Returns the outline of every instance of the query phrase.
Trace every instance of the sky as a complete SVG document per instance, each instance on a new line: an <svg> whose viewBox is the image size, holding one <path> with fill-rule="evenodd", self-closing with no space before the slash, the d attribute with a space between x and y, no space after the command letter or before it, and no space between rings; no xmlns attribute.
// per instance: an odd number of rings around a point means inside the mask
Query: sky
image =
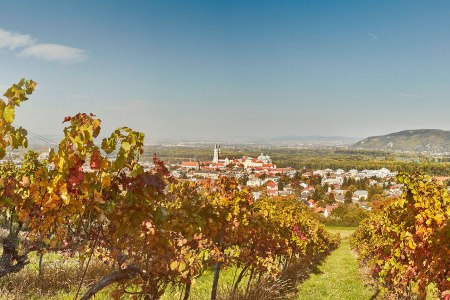
<svg viewBox="0 0 450 300"><path fill-rule="evenodd" d="M24 77L38 82L37 90L17 113L16 123L35 133L56 135L62 133L64 117L81 112L92 112L102 119L102 134L106 135L119 126L128 126L145 133L148 142L167 139L192 140L225 140L240 137L308 136L313 135L361 137L385 134L406 129L432 128L450 130L450 1L231 1L6 1L0 0L3 15L0 19L0 90L4 91L8 86Z"/></svg>

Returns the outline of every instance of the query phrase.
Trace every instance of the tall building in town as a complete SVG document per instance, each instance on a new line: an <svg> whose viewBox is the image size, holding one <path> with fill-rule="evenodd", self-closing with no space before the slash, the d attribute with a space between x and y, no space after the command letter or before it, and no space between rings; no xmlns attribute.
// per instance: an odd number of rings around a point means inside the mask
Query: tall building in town
<svg viewBox="0 0 450 300"><path fill-rule="evenodd" d="M213 161L211 162L216 163L220 162L219 161L220 149L220 144L215 144L214 152L213 157Z"/></svg>

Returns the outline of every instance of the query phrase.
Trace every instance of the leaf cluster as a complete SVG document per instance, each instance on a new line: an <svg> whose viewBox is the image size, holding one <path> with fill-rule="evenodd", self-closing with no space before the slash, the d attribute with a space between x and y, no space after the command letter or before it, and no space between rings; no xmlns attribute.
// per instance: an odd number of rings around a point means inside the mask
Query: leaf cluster
<svg viewBox="0 0 450 300"><path fill-rule="evenodd" d="M351 241L352 247L357 250L363 262L367 263L374 277L378 279L382 286L398 298L410 299L415 296L425 300L427 287L431 284L435 284L442 296L450 290L450 249L450 198L446 187L441 183L432 179L428 176L419 174L400 174L397 179L399 183L405 184L403 195L391 203L382 210L374 212L369 218L363 221L352 237Z"/></svg>

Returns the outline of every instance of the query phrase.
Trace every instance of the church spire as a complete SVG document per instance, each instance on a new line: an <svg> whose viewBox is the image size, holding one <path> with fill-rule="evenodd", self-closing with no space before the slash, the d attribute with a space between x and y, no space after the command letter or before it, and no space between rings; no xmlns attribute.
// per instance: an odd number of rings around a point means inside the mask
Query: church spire
<svg viewBox="0 0 450 300"><path fill-rule="evenodd" d="M213 160L212 162L217 164L219 162L220 148L220 144L215 144L213 156Z"/></svg>

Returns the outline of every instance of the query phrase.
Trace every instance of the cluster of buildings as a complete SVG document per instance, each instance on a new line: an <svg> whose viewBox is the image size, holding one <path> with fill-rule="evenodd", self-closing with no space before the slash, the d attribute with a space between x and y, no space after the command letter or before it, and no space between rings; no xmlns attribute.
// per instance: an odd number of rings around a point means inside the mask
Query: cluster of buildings
<svg viewBox="0 0 450 300"><path fill-rule="evenodd" d="M257 157L244 156L240 158L221 158L221 151L220 144L215 144L211 161L182 161L178 164L171 166L172 175L179 178L195 181L206 179L217 179L221 176L229 176L238 179L244 185L252 189L255 200L264 195L271 197L293 195L303 202L328 216L336 205L328 205L324 207L319 207L317 201L311 198L317 187L311 186L309 178L316 177L322 178L320 184L327 187L327 196L331 195L337 204L345 202L347 190L341 188L345 180L353 179L354 181L365 180L371 185L377 185L382 186L386 196L399 196L402 191L402 186L395 183L396 173L384 168L377 170L365 170L359 171L355 169L347 171L340 169L334 170L330 169L318 170L306 172L302 169L301 174L292 168L279 168L273 162L270 156L262 153ZM360 204L363 208L370 209L366 201L369 196L368 190L355 190L352 195L351 199L353 203Z"/></svg>
<svg viewBox="0 0 450 300"><path fill-rule="evenodd" d="M250 186L261 186L267 182L272 178L282 175L295 175L295 170L291 168L279 168L274 164L273 164L270 156L262 154L260 156L256 157L243 156L242 158L236 158L230 159L227 157L223 159L220 158L220 144L216 144L213 151L212 161L183 161L178 165L172 166L172 175L179 178L196 179L200 179L204 178L211 179L216 179L220 176L232 176L238 179L246 178Z"/></svg>

